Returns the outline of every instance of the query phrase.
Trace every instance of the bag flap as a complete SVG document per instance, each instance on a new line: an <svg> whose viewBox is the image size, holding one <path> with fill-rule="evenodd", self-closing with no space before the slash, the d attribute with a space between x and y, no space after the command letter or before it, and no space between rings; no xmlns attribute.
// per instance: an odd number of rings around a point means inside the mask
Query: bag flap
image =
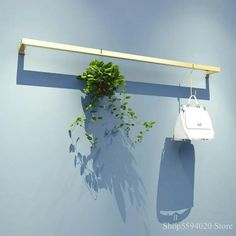
<svg viewBox="0 0 236 236"><path fill-rule="evenodd" d="M211 130L212 128L212 123L210 117L208 113L204 108L203 106L193 107L188 106L184 106L183 109L183 113L185 125L187 129L204 129Z"/></svg>

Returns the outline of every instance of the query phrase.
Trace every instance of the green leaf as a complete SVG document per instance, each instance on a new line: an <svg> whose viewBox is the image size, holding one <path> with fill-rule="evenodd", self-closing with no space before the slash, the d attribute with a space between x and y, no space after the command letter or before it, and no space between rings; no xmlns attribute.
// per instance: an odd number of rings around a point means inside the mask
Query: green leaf
<svg viewBox="0 0 236 236"><path fill-rule="evenodd" d="M93 139L92 135L86 133L86 136L89 141L93 140Z"/></svg>
<svg viewBox="0 0 236 236"><path fill-rule="evenodd" d="M86 110L90 110L93 106L94 105L90 104L86 106Z"/></svg>

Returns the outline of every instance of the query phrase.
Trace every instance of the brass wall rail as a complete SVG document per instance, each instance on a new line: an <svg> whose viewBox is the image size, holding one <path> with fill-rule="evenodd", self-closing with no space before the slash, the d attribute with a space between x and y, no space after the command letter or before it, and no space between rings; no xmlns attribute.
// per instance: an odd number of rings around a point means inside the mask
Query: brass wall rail
<svg viewBox="0 0 236 236"><path fill-rule="evenodd" d="M44 41L43 41L24 38L19 42L19 54L25 54L25 50L27 46L44 48L57 50L70 52L86 54L102 56L122 59L134 61L138 61L143 62L163 65L170 66L179 67L196 70L200 70L205 71L207 75L220 72L220 67L211 66L180 61L170 60L158 58L124 53L99 49L90 48L71 45Z"/></svg>

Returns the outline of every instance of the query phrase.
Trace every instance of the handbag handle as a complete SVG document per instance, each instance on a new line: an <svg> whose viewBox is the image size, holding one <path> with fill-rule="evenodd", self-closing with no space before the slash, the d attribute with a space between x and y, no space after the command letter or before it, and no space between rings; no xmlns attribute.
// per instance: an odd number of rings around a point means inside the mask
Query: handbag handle
<svg viewBox="0 0 236 236"><path fill-rule="evenodd" d="M195 95L191 95L188 100L187 106L190 106L192 98L193 100L194 98L195 104L196 107L200 107L200 105Z"/></svg>

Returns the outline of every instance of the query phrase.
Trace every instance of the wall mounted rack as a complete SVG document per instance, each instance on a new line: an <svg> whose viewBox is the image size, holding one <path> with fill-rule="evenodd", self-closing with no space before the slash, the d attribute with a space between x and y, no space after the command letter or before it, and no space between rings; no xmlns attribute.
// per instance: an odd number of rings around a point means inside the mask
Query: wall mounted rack
<svg viewBox="0 0 236 236"><path fill-rule="evenodd" d="M194 70L198 70L205 71L207 76L214 73L220 72L220 67L211 66L192 63L179 61L170 60L144 56L124 53L99 49L90 48L71 45L66 44L49 42L45 41L36 40L32 39L22 38L20 42L19 43L19 54L25 54L25 51L27 46L43 48L51 49L70 52L86 54L101 56L109 57L128 60L135 61L157 64L163 65L170 66L185 68Z"/></svg>

